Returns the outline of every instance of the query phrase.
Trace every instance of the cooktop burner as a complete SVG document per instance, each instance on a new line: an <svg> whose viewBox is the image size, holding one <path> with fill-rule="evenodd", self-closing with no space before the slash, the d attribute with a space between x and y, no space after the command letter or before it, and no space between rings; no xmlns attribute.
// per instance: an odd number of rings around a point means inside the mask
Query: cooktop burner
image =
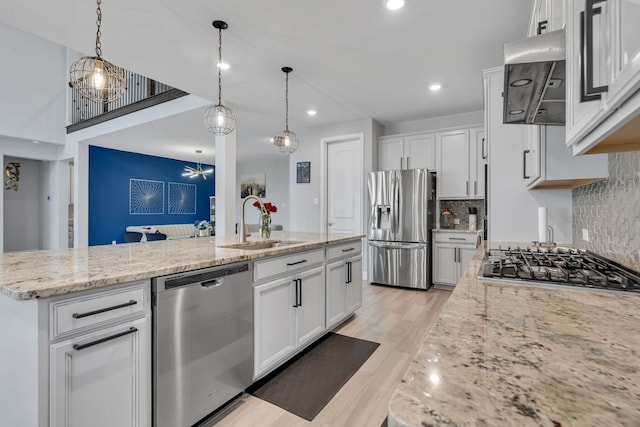
<svg viewBox="0 0 640 427"><path fill-rule="evenodd" d="M519 248L493 249L487 251L480 270L480 276L494 279L514 281L532 282L566 286L636 293L640 295L640 273L639 273L591 252L564 247L524 249Z"/></svg>

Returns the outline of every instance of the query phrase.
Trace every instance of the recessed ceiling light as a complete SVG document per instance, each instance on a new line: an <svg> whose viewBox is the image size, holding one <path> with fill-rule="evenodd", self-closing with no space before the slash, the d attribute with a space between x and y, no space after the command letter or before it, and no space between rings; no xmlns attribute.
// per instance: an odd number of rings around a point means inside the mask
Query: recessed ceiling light
<svg viewBox="0 0 640 427"><path fill-rule="evenodd" d="M403 7L404 5L404 0L385 0L384 3L385 7L390 10L397 10Z"/></svg>
<svg viewBox="0 0 640 427"><path fill-rule="evenodd" d="M441 85L436 83L429 86L429 89L432 91L436 91L440 90L442 86Z"/></svg>
<svg viewBox="0 0 640 427"><path fill-rule="evenodd" d="M317 113L317 111L315 110L308 110L307 113L309 116L315 116Z"/></svg>
<svg viewBox="0 0 640 427"><path fill-rule="evenodd" d="M230 68L230 65L227 63L221 62L217 64L217 67L221 69L222 70L226 70Z"/></svg>
<svg viewBox="0 0 640 427"><path fill-rule="evenodd" d="M40 142L41 141L33 140L32 139L32 143L35 144L39 144Z"/></svg>
<svg viewBox="0 0 640 427"><path fill-rule="evenodd" d="M274 138L272 136L270 139L269 137L269 142L272 143L274 142Z"/></svg>

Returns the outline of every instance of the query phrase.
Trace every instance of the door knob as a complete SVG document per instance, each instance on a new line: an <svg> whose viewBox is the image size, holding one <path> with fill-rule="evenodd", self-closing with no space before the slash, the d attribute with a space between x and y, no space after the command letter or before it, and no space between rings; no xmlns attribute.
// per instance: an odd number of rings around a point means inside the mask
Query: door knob
<svg viewBox="0 0 640 427"><path fill-rule="evenodd" d="M330 227L334 225L334 223L332 222L328 222L328 226Z"/></svg>

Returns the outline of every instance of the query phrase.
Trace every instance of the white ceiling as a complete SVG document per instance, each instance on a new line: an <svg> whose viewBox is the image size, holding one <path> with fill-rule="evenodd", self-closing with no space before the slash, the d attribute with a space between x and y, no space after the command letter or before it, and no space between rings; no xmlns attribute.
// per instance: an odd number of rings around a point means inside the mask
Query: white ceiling
<svg viewBox="0 0 640 427"><path fill-rule="evenodd" d="M230 28L223 32L223 60L232 66L223 72L222 91L223 103L233 105L238 119L238 153L273 153L273 148L266 140L284 129L284 75L280 67L287 65L294 69L290 76L289 124L292 131L323 125L371 117L384 124L481 110L483 95L481 69L502 65L502 46L505 41L525 37L531 0L407 0L404 8L395 12L386 11L380 0L103 0L102 52L105 59L128 69L212 101L217 101L217 30L210 24L217 19L226 21ZM92 54L95 46L95 2L90 0L3 0L0 4L0 21L86 54ZM99 138L95 144L117 148L117 144L127 140L130 151L131 141L161 153L163 145L186 146L185 152L214 145L212 136L203 129L201 109ZM435 81L443 85L440 92L432 93L426 88ZM318 110L317 116L309 117L305 112L311 108Z"/></svg>

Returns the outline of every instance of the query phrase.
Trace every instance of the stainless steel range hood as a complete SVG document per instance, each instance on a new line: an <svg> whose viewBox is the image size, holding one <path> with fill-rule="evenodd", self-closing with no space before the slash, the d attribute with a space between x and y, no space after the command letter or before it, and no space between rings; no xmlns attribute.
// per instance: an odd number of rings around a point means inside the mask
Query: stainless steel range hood
<svg viewBox="0 0 640 427"><path fill-rule="evenodd" d="M504 44L505 71L504 106L503 123L510 124L565 125L565 84L566 80L565 65L566 61L565 44L565 30L558 30L536 36L510 42Z"/></svg>

